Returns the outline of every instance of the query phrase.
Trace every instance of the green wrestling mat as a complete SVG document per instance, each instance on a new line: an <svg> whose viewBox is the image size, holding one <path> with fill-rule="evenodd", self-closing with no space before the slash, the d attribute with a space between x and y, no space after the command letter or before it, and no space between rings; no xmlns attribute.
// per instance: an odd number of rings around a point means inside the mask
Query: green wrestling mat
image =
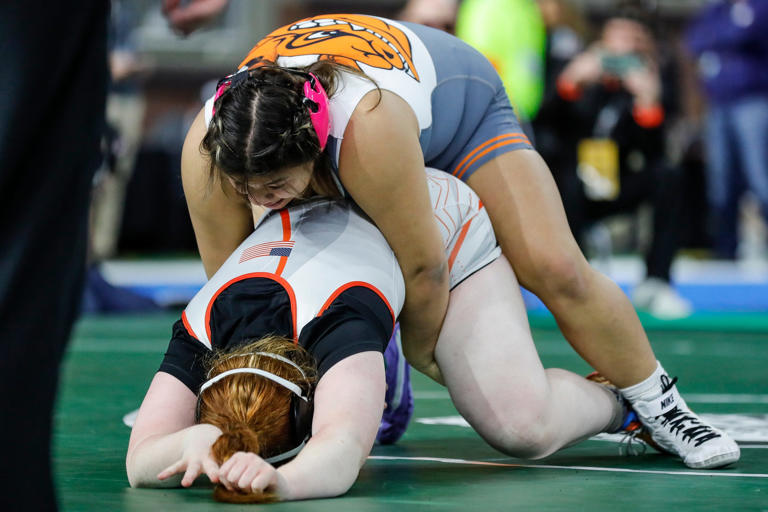
<svg viewBox="0 0 768 512"><path fill-rule="evenodd" d="M670 320L658 318L646 313L640 312L638 314L646 331L693 331L698 332L702 331L760 333L768 337L768 313L762 312L695 312L688 317ZM554 317L547 311L533 311L528 313L529 321L532 328L551 329L557 329Z"/></svg>
<svg viewBox="0 0 768 512"><path fill-rule="evenodd" d="M653 347L669 372L681 378L678 385L691 407L735 436L742 448L742 460L730 469L710 471L690 470L674 459L648 451L643 455L631 457L621 455L615 439L593 439L539 461L523 461L505 456L489 447L458 417L444 389L419 375L413 376L416 404L414 419L404 438L395 446L376 448L351 491L340 498L268 505L270 511L317 511L516 510L656 510L700 511L709 510L768 510L768 323L754 315L750 328L746 317L716 316L666 323L647 324ZM54 467L62 511L166 511L253 510L253 505L241 506L213 502L210 488L158 490L128 488L123 461L130 431L122 422L123 415L138 407L167 345L175 315L165 314L151 317L92 317L79 322L65 361L55 422ZM590 369L578 358L546 316L531 317L536 343L545 366L560 366L586 375Z"/></svg>

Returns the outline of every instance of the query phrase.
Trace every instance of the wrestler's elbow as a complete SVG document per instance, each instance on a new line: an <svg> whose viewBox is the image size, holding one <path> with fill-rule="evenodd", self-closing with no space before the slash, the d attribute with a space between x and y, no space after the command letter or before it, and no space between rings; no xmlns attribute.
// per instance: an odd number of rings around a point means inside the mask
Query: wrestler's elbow
<svg viewBox="0 0 768 512"><path fill-rule="evenodd" d="M407 287L430 288L442 288L447 286L449 281L448 262L443 256L442 258L433 258L430 260L425 260L414 266L408 271L404 271L404 278Z"/></svg>

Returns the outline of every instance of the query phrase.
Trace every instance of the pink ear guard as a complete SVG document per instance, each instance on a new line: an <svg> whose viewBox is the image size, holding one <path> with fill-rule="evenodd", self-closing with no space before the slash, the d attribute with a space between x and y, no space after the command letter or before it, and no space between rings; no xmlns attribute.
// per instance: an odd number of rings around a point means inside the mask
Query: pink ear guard
<svg viewBox="0 0 768 512"><path fill-rule="evenodd" d="M303 85L304 103L309 110L310 116L310 120L317 135L321 151L325 149L330 130L329 99L320 81L314 74L287 68L283 68L289 72L299 74L310 77ZM248 77L248 71L243 71L227 76L218 82L214 99L214 104L224 93L230 87L235 86L244 80ZM212 115L215 114L215 106L212 110Z"/></svg>
<svg viewBox="0 0 768 512"><path fill-rule="evenodd" d="M328 97L321 83L314 74L308 72L309 78L304 84L303 89L305 97L304 101L308 106L310 113L310 120L316 132L318 139L321 151L325 149L330 129L329 102Z"/></svg>

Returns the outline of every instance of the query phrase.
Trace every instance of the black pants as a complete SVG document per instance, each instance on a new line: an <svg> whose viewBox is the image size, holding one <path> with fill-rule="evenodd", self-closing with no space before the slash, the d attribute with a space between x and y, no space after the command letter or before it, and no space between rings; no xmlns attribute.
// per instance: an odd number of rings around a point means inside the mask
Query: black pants
<svg viewBox="0 0 768 512"><path fill-rule="evenodd" d="M555 178L563 200L570 227L581 246L584 232L591 223L613 215L633 212L643 203L651 204L653 211L653 227L651 243L645 254L646 272L647 277L656 277L666 281L670 281L670 268L679 246L683 193L681 175L679 168L667 166L663 161L652 162L640 172L622 172L621 177L620 193L618 197L611 201L594 201L587 198L584 193L583 186L574 169L568 173L555 174Z"/></svg>
<svg viewBox="0 0 768 512"><path fill-rule="evenodd" d="M81 302L87 238L87 217L92 174L98 164L108 78L106 45L109 0L52 1L0 1L0 329L0 433L5 471L0 479L0 510L17 511L55 510L56 506L50 467L51 422L61 359Z"/></svg>

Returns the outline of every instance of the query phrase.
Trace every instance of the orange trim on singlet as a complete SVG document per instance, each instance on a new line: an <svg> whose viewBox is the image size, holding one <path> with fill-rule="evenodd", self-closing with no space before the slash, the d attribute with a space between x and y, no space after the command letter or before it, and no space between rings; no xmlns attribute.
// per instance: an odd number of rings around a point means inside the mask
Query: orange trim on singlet
<svg viewBox="0 0 768 512"><path fill-rule="evenodd" d="M195 334L190 324L186 315L186 310L182 312L182 314L181 318L184 326L190 336L199 341L199 340Z"/></svg>
<svg viewBox="0 0 768 512"><path fill-rule="evenodd" d="M363 287L369 289L374 292L383 300L389 311L392 317L393 329L396 321L396 316L393 309L384 294L377 288L369 283L358 281L352 281L354 282L349 282L336 289L326 301L316 316L320 317L340 294L353 287Z"/></svg>
<svg viewBox="0 0 768 512"><path fill-rule="evenodd" d="M519 139L523 139L522 142L530 143L527 137L522 133L506 133L490 139L486 141L474 149L464 157L464 158L455 168L451 173L451 174L455 176L459 173L463 174L467 169L461 170L465 165L476 153L494 142L505 138L514 137ZM471 165L471 161L468 165L467 166Z"/></svg>
<svg viewBox="0 0 768 512"><path fill-rule="evenodd" d="M286 209L282 209L284 210L280 210L280 214L282 223L283 235L283 241L290 241L291 235L291 224L289 211ZM276 275L280 276L284 270L287 263L288 256L281 256L275 273Z"/></svg>
<svg viewBox="0 0 768 512"><path fill-rule="evenodd" d="M493 145L487 148L478 154L471 160L467 164L464 170L456 177L461 179L464 174L477 160L481 158L488 153L494 150L504 146L512 144L521 142L531 144L526 137L520 138L508 139Z"/></svg>
<svg viewBox="0 0 768 512"><path fill-rule="evenodd" d="M461 230L457 241L448 259L449 273L451 270L454 262L457 256L459 251L463 244L471 223L475 217L473 216L463 225Z"/></svg>
<svg viewBox="0 0 768 512"><path fill-rule="evenodd" d="M293 332L293 339L294 343L298 342L296 301L295 294L289 283L283 278L278 275L265 272L256 272L239 276L232 279L219 288L210 300L205 312L205 326L209 344L213 345L211 334L210 317L213 304L218 296L228 287L237 282L251 278L263 278L275 281L282 286L288 294L290 302Z"/></svg>

